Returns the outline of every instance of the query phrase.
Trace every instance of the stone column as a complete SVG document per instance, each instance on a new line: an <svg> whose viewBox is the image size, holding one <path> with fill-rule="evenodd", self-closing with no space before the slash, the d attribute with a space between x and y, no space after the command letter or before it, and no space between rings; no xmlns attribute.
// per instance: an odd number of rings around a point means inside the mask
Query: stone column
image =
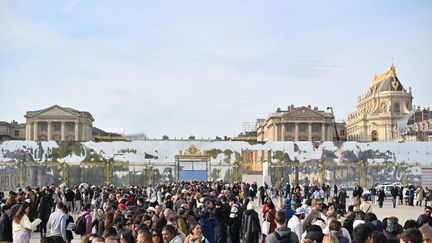
<svg viewBox="0 0 432 243"><path fill-rule="evenodd" d="M87 126L85 123L81 123L81 141L86 141L86 136L87 138L86 134L86 130Z"/></svg>
<svg viewBox="0 0 432 243"><path fill-rule="evenodd" d="M27 121L26 126L25 140L30 140L29 135L30 125Z"/></svg>
<svg viewBox="0 0 432 243"><path fill-rule="evenodd" d="M273 124L273 140L271 141L277 141L277 126L274 122Z"/></svg>
<svg viewBox="0 0 432 243"><path fill-rule="evenodd" d="M79 122L75 121L77 122L73 122L75 123L74 133L75 131L75 141L79 141L79 135L78 130L79 126Z"/></svg>
<svg viewBox="0 0 432 243"><path fill-rule="evenodd" d="M283 122L281 125L281 141L285 141L285 125Z"/></svg>
<svg viewBox="0 0 432 243"><path fill-rule="evenodd" d="M33 125L34 129L33 133L34 132L33 136L33 140L36 141L38 140L38 122L34 122Z"/></svg>
<svg viewBox="0 0 432 243"><path fill-rule="evenodd" d="M312 124L310 123L308 123L308 140L311 141L312 141Z"/></svg>
<svg viewBox="0 0 432 243"><path fill-rule="evenodd" d="M65 121L61 121L61 141L65 141Z"/></svg>
<svg viewBox="0 0 432 243"><path fill-rule="evenodd" d="M333 136L334 130L334 126L331 124L326 127L328 127L327 132L328 132L327 135L329 141L333 141L334 140Z"/></svg>
<svg viewBox="0 0 432 243"><path fill-rule="evenodd" d="M299 135L298 124L299 126L298 122L295 122L295 133L294 137L295 135L294 141L298 141L299 139Z"/></svg>
<svg viewBox="0 0 432 243"><path fill-rule="evenodd" d="M322 141L326 141L326 138L325 133L326 135L325 130L325 123L322 123L321 134L321 139Z"/></svg>
<svg viewBox="0 0 432 243"><path fill-rule="evenodd" d="M48 123L47 128L48 129L47 132L47 139L48 141L52 140L52 136L51 127L52 122L50 121L46 122Z"/></svg>

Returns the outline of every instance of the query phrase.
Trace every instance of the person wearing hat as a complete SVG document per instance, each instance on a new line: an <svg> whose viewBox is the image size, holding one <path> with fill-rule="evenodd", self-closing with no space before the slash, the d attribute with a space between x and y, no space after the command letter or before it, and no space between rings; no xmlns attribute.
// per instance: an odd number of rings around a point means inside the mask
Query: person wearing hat
<svg viewBox="0 0 432 243"><path fill-rule="evenodd" d="M277 227L275 231L267 236L265 240L265 243L277 243L282 242L299 243L299 239L296 233L292 231L291 230L290 228L286 227L287 221L286 215L284 211L281 210L277 212L276 211L275 220Z"/></svg>
<svg viewBox="0 0 432 243"><path fill-rule="evenodd" d="M10 217L11 209L11 205L7 204L5 204L1 209L2 214L0 218L0 242L11 242L13 241L12 232L12 221Z"/></svg>
<svg viewBox="0 0 432 243"><path fill-rule="evenodd" d="M282 209L285 213L287 220L288 222L291 219L294 214L295 213L293 209L292 210L291 200L292 199L289 198L285 199L283 209Z"/></svg>
<svg viewBox="0 0 432 243"><path fill-rule="evenodd" d="M300 207L296 209L294 215L288 222L287 227L297 234L299 241L302 239L300 239L303 232L303 220L305 219L305 215L309 212L302 207Z"/></svg>

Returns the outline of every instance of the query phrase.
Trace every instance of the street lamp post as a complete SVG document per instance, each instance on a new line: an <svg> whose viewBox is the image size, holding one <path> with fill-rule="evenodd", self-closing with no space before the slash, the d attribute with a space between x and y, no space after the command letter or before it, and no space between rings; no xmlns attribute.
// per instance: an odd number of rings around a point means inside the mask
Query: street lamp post
<svg viewBox="0 0 432 243"><path fill-rule="evenodd" d="M334 115L333 110L333 108L331 107L327 107L327 110L330 110L332 115L332 121L334 126L336 137L336 141L339 141L340 140L339 137L337 129Z"/></svg>

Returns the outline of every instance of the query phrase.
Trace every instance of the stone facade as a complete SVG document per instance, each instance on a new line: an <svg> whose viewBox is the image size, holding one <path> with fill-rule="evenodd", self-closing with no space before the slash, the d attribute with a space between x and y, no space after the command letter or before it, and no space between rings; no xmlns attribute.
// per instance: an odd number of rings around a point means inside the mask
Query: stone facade
<svg viewBox="0 0 432 243"><path fill-rule="evenodd" d="M347 124L347 136L348 140L359 141L382 141L393 140L396 136L394 132L398 121L413 110L411 89L408 91L404 88L398 79L395 70L395 66L392 64L389 70L381 75L375 75L374 79L371 85L368 89L366 93L358 97L356 110L348 115Z"/></svg>
<svg viewBox="0 0 432 243"><path fill-rule="evenodd" d="M92 130L92 123L94 120L92 116L89 112L75 110L75 109L55 105L45 109L34 111L28 111L25 116L26 119L25 140L42 141L52 140L59 141L89 141L93 139Z"/></svg>
<svg viewBox="0 0 432 243"><path fill-rule="evenodd" d="M0 141L15 140L25 140L26 126L25 124L20 124L15 121L13 121L10 123L2 121L0 121Z"/></svg>
<svg viewBox="0 0 432 243"><path fill-rule="evenodd" d="M332 113L320 110L316 107L312 108L309 106L295 107L292 105L286 110L281 110L279 109L275 112L269 114L268 118L257 123L257 141L331 141L335 140L335 130L333 121L334 117ZM341 134L340 130L337 134Z"/></svg>

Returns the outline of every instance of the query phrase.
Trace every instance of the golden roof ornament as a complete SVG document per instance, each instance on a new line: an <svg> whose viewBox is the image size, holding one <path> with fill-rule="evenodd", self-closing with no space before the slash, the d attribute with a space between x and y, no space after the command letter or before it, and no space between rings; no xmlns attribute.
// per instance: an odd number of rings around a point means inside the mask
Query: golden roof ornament
<svg viewBox="0 0 432 243"><path fill-rule="evenodd" d="M396 74L395 70L395 66L392 62L392 64L388 70L382 74L380 75L376 75L374 76L374 80L372 84L372 86L376 85L376 84L386 80L390 77L393 77L395 80Z"/></svg>

